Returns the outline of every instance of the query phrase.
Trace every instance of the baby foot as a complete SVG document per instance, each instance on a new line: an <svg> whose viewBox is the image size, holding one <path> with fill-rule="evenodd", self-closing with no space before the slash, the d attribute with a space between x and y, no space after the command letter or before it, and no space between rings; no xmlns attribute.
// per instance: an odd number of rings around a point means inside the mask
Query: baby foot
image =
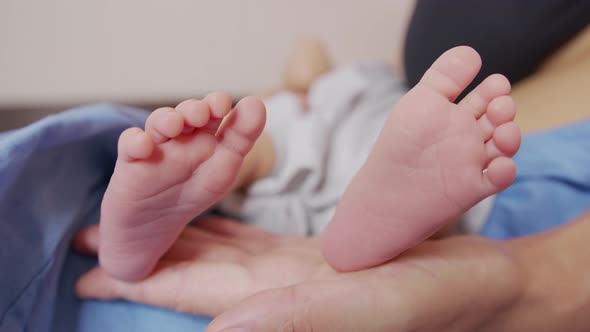
<svg viewBox="0 0 590 332"><path fill-rule="evenodd" d="M352 271L378 265L395 257L409 248L421 242L465 212L479 201L508 187L515 180L516 168L511 158L519 148L521 137L519 129L513 121L515 114L514 102L509 95L510 85L507 79L500 75L491 75L457 105L453 101L475 77L481 66L481 60L477 52L468 47L458 47L448 51L439 58L425 74L420 83L405 95L393 109L367 161L351 182L338 206L334 217L322 237L322 251L327 261L338 271Z"/></svg>
<svg viewBox="0 0 590 332"><path fill-rule="evenodd" d="M138 280L148 275L162 255L168 250L188 222L220 200L230 189L236 178L243 160L263 130L265 119L265 111L263 103L254 97L246 97L238 103L234 111L230 114L232 102L228 96L221 94L210 94L203 101L193 100L184 101L175 108L161 108L152 113L147 120L145 131L134 127L123 132L119 140L119 154L114 173L105 194L101 209L99 259L103 269L116 278L127 280ZM229 119L219 129L223 118L229 114Z"/></svg>

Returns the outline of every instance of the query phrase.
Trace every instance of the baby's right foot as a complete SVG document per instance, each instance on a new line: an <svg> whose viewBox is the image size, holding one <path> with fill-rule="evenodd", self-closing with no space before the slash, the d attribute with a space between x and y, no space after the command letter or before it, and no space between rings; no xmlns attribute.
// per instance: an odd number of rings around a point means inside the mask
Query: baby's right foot
<svg viewBox="0 0 590 332"><path fill-rule="evenodd" d="M378 265L393 258L427 238L465 212L479 201L508 187L515 178L515 166L511 158L520 146L520 131L512 121L515 114L514 103L509 95L510 83L500 75L490 76L458 104L452 102L475 77L481 65L479 55L470 47L458 47L444 53L426 73L418 85L405 95L393 109L367 161L352 181L338 206L334 217L322 237L322 251L329 264L339 271L351 271Z"/></svg>
<svg viewBox="0 0 590 332"><path fill-rule="evenodd" d="M119 142L119 154L114 173L104 196L101 211L99 257L102 268L114 277L125 280L138 280L148 275L162 255L168 250L188 222L218 201L229 191L235 180L243 160L263 130L265 119L265 108L261 101L251 96L240 101L218 134L218 130L223 118L230 113L232 101L227 95L211 94L202 101L188 100L174 108L162 108L152 113L146 122L145 132L138 128L127 129L121 136Z"/></svg>

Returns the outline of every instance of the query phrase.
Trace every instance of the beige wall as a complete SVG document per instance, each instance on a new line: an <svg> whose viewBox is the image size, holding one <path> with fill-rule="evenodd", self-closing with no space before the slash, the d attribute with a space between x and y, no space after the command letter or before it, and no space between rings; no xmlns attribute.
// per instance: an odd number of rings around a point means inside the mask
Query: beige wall
<svg viewBox="0 0 590 332"><path fill-rule="evenodd" d="M363 1L323 0L176 0L172 1L138 0L0 0L0 108L10 106L59 105L102 100L128 102L168 100L198 95L211 90L224 90L236 95L251 93L270 87L278 82L282 60L294 39L302 33L316 34L325 40L338 63L362 59L384 59L395 53L399 43L400 21L408 1L376 0Z"/></svg>

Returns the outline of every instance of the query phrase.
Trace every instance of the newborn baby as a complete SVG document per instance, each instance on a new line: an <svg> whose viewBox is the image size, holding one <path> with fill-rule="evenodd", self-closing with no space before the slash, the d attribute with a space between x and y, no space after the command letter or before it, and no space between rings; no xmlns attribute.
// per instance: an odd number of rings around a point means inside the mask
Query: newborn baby
<svg viewBox="0 0 590 332"><path fill-rule="evenodd" d="M393 258L426 238L458 217L481 200L508 187L515 178L515 165L511 159L520 145L520 131L514 122L515 108L510 95L510 83L500 75L490 76L458 104L452 102L468 85L479 71L481 60L475 51L467 47L458 47L444 53L425 74L420 83L404 96L392 110L368 158L347 189L322 237L322 250L328 263L339 271L351 271L377 265ZM124 131L119 141L119 155L113 176L104 197L101 210L99 256L101 267L114 277L125 280L138 280L146 277L192 219L218 202L235 186L235 182L248 183L260 165L255 153L243 167L244 160L263 131L265 120L265 108L261 101L253 97L244 98L231 111L231 98L221 94L211 94L201 101L188 100L173 108L158 109L147 119L145 130L133 128Z"/></svg>

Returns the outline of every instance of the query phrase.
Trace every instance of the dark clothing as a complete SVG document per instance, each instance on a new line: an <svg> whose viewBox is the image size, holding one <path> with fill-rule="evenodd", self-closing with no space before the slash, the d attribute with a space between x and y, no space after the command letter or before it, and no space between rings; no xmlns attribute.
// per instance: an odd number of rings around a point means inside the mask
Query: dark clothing
<svg viewBox="0 0 590 332"><path fill-rule="evenodd" d="M534 1L506 0L475 1L471 0L418 0L408 31L405 43L404 63L408 86L415 85L433 61L445 51L455 46L462 45L471 46L479 52L483 61L482 70L467 91L470 90L492 73L502 73L514 84L530 74L555 50L590 23L590 0L538 0Z"/></svg>

